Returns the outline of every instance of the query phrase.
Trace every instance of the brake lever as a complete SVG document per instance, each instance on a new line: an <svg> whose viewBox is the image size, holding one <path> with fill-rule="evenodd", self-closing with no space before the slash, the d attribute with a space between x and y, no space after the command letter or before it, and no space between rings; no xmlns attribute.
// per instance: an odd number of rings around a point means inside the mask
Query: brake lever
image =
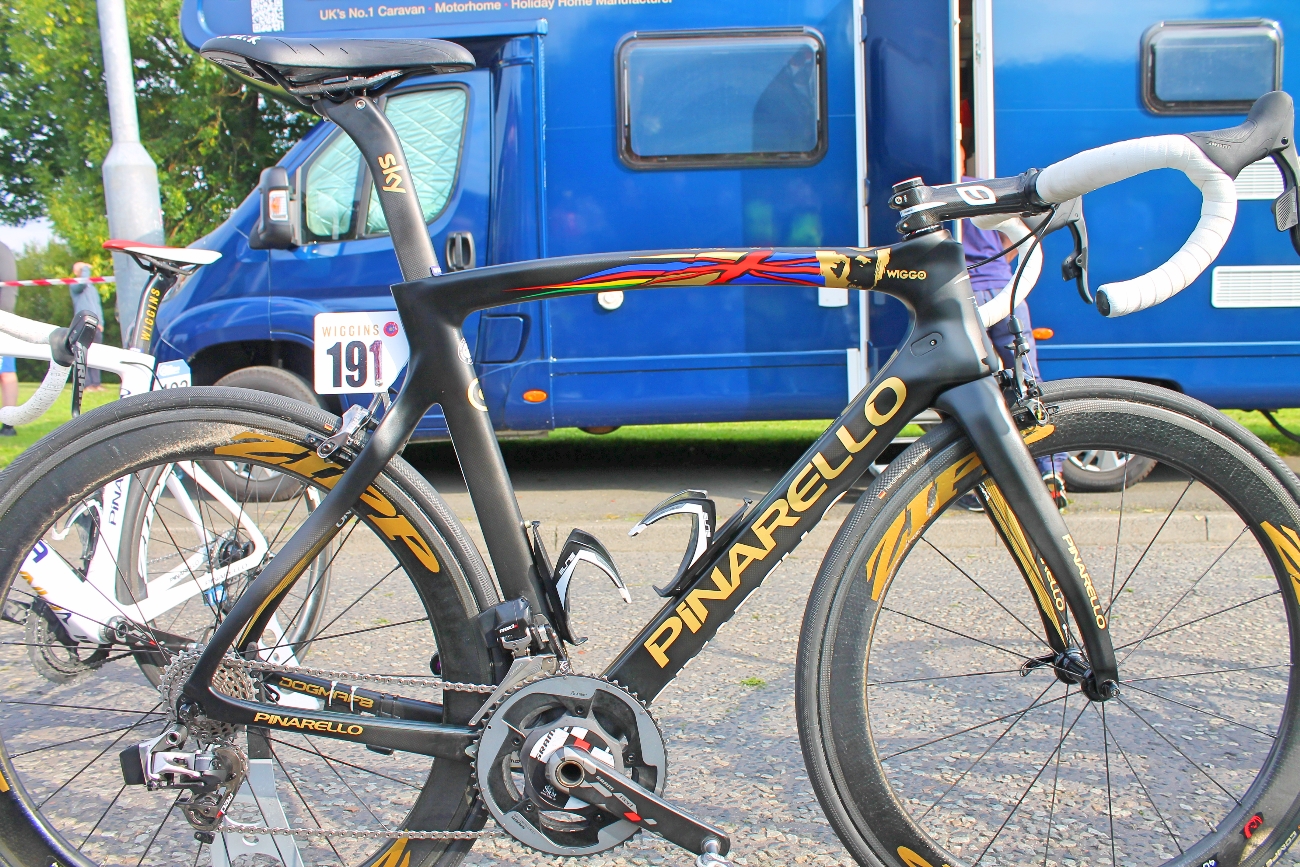
<svg viewBox="0 0 1300 867"><path fill-rule="evenodd" d="M1073 242L1073 251L1063 260L1061 268L1062 279L1066 281L1074 280L1081 299L1091 306L1094 302L1088 279L1088 236L1083 211L1082 196L1058 204L1053 214L1023 218L1026 225L1032 232L1038 232L1044 220L1049 220L1047 227L1041 233L1043 238L1064 228L1069 229Z"/></svg>

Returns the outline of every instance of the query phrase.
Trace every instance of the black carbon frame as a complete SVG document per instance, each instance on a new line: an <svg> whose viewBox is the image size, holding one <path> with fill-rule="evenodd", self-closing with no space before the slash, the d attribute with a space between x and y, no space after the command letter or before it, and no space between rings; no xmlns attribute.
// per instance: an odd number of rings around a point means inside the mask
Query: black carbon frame
<svg viewBox="0 0 1300 867"><path fill-rule="evenodd" d="M646 700L652 699L696 654L917 413L936 405L957 418L1027 534L1061 584L1098 681L1116 680L1115 659L1104 618L1095 614L1091 584L994 382L999 363L978 316L960 244L942 229L883 248L695 250L587 255L502 265L410 280L437 268L416 196L385 193L380 198L408 281L392 288L411 351L404 387L382 421L334 487L243 594L215 632L184 688L185 699L198 704L206 716L238 724L298 729L381 747L461 759L474 730L442 721L439 706L412 702L413 719L360 716L350 712L291 710L268 722L268 705L234 699L211 690L211 679L228 649L250 650L292 585L330 541L363 492L406 444L422 417L436 404L442 408L504 599L527 598L534 613L546 610L523 521L462 336L463 321L473 311L548 297L684 285L788 284L877 290L900 299L912 313L912 327L900 350L744 520L740 532L727 546L697 562L690 584L663 607L604 673ZM396 164L412 190L401 147L382 113L358 102L321 109L353 135L376 178Z"/></svg>

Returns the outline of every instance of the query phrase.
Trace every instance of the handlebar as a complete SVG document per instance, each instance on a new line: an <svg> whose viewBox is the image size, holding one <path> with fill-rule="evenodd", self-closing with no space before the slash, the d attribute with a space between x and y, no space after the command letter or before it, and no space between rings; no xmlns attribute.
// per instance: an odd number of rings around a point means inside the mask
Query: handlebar
<svg viewBox="0 0 1300 867"><path fill-rule="evenodd" d="M1121 142L1076 154L1041 171L1032 169L1016 177L930 187L915 178L895 185L890 205L901 212L898 230L907 237L939 229L943 221L962 217L981 218L982 227L992 228L994 214L1030 216L1051 212L1054 218L1042 235L1069 225L1075 240L1075 252L1063 265L1063 277L1078 279L1080 294L1089 299L1086 276L1087 250L1081 212L1065 222L1056 215L1086 193L1150 170L1172 167L1181 171L1202 191L1201 217L1189 238L1167 263L1146 274L1126 281L1103 285L1096 294L1095 305L1104 316L1117 317L1158 304L1190 285L1222 250L1235 222L1237 198L1233 181L1244 167L1269 156L1282 174L1285 189L1272 206L1277 230L1289 232L1293 247L1300 253L1300 199L1296 193L1300 166L1293 137L1294 107L1290 96L1278 90L1258 98L1242 125L1218 131L1150 137ZM1027 294L1023 277L1018 299Z"/></svg>
<svg viewBox="0 0 1300 867"><path fill-rule="evenodd" d="M40 385L30 398L19 406L0 408L0 423L15 426L28 424L43 415L53 404L62 392L71 371L71 361L66 345L68 329L24 318L4 311L0 311L0 334L10 337L27 344L35 344L41 347L41 354L51 358L50 366ZM5 354L22 355L22 349L8 348L9 341L0 340L0 348ZM61 358L68 360L66 366L53 359L57 343Z"/></svg>

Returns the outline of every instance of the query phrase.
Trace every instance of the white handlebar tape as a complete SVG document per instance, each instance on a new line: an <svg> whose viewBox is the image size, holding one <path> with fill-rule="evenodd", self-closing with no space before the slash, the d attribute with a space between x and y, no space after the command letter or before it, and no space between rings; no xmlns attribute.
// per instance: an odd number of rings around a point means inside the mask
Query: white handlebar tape
<svg viewBox="0 0 1300 867"><path fill-rule="evenodd" d="M15 426L29 424L42 416L54 403L62 393L70 372L71 368L51 362L42 383L29 399L19 406L0 408L0 424Z"/></svg>
<svg viewBox="0 0 1300 867"><path fill-rule="evenodd" d="M1201 216L1191 236L1171 259L1155 270L1131 280L1101 286L1097 293L1099 309L1108 317L1121 316L1161 303L1193 282L1223 249L1235 221L1237 198L1233 180L1206 157L1197 145L1183 135L1168 135L1129 140L1083 152L1043 169L1036 181L1037 192L1046 202L1059 203L1144 172L1168 167L1182 171L1203 193Z"/></svg>
<svg viewBox="0 0 1300 867"><path fill-rule="evenodd" d="M0 311L0 331L26 342L40 344L47 343L50 335L57 330L58 326L27 319L5 311Z"/></svg>
<svg viewBox="0 0 1300 867"><path fill-rule="evenodd" d="M1023 302L1032 290L1040 277L1043 259L1041 246L1028 242L1027 246L1034 246L1027 256L1022 245L1017 271L1021 276L1016 292L1017 300ZM1016 274L994 297L979 307L981 321L986 329L1010 316L1012 291L1016 284ZM987 215L971 219L978 228L999 231L1008 236L1013 244L1030 235L1031 231L1019 217L1002 215Z"/></svg>

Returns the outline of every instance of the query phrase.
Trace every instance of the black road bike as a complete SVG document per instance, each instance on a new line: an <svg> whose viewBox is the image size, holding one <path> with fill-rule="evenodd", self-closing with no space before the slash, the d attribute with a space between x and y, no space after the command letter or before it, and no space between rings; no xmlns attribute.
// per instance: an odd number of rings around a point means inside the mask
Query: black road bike
<svg viewBox="0 0 1300 867"><path fill-rule="evenodd" d="M797 657L796 708L806 768L827 820L859 863L897 867L1014 863L1274 865L1300 829L1300 717L1293 659L1300 642L1300 483L1265 445L1222 414L1174 392L1132 382L1076 379L1043 385L998 363L946 221L1024 219L1026 252L1057 228L1069 228L1077 246L1063 269L1105 316L1123 315L1159 303L1193 281L1225 243L1236 211L1232 180L1246 164L1272 157L1286 182L1273 214L1300 251L1292 100L1280 91L1259 99L1245 123L1230 130L1120 142L1011 178L937 187L911 179L893 188L902 242L882 248L693 250L579 256L440 274L403 151L378 99L403 76L471 69L470 52L436 40L297 40L249 36L212 39L202 54L238 74L281 89L351 135L372 175L406 281L392 288L412 352L401 394L339 418L295 402L239 389L195 388L133 397L90 412L42 440L0 476L0 591L23 589L22 560L38 543L61 555L48 533L59 517L112 479L183 461L233 461L270 468L327 495L297 529L271 540L276 553L232 603L213 609L210 638L170 653L157 693L129 669L135 647L107 642L105 666L80 688L32 686L7 656L0 726L0 860L19 867L233 859L233 837L286 864L454 865L492 819L509 836L551 856L591 856L647 830L698 855L698 864L724 863L729 836L669 789L666 740L648 707L919 411L935 407L947 420L908 448L858 498L825 557L808 602ZM693 521L691 543L657 613L598 676L572 670L569 591L579 562L623 580L599 540L575 529L552 562L537 526L521 516L460 329L469 312L522 301L619 289L748 284L843 287L889 293L910 307L913 330L893 358L762 500L721 520L704 491L685 491L652 510L633 531L675 514ZM1181 168L1205 195L1200 221L1187 244L1156 273L1089 291L1081 195L1145 170ZM1159 461L1165 479L1060 514L1035 471L1033 455L1105 449ZM493 569L436 493L397 455L431 406L443 409ZM271 665L253 652L272 615L294 624L294 584L329 549L333 596L313 643L313 668ZM954 499L974 490L986 514L948 513ZM3 648L21 655L21 634L8 630Z"/></svg>

